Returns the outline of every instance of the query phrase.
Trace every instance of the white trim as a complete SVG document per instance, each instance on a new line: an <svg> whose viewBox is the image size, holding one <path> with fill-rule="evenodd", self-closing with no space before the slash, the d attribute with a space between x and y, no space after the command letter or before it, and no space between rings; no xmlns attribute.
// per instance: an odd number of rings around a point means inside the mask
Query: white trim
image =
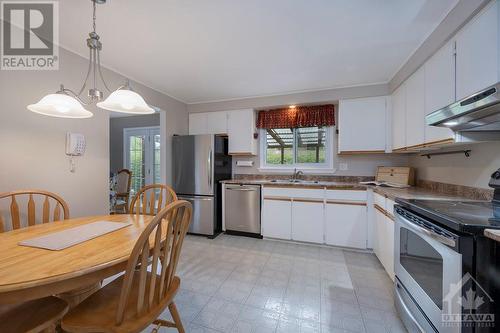
<svg viewBox="0 0 500 333"><path fill-rule="evenodd" d="M325 157L326 162L321 164L311 163L306 164L304 163L297 163L285 165L277 165L275 166L266 164L266 138L267 136L266 129L260 129L260 147L259 166L258 170L261 172L279 173L285 171L293 172L295 169L299 169L305 173L311 174L318 173L334 173L337 171L334 167L333 154L333 144L334 130L335 126L328 126L326 132ZM294 147L295 145L295 136L294 138Z"/></svg>

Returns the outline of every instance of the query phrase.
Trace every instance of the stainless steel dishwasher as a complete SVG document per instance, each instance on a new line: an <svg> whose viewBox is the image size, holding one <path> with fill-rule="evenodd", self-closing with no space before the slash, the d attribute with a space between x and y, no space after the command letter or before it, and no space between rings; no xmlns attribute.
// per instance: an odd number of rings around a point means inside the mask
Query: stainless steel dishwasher
<svg viewBox="0 0 500 333"><path fill-rule="evenodd" d="M225 187L225 228L227 233L239 234L257 237L261 237L261 187L258 185L250 185L228 184Z"/></svg>

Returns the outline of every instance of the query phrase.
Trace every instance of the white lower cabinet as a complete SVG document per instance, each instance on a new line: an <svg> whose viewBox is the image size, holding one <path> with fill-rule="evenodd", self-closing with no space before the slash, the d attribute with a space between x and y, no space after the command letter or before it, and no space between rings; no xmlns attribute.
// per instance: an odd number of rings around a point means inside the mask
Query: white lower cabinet
<svg viewBox="0 0 500 333"><path fill-rule="evenodd" d="M384 268L390 277L394 280L394 222L388 217L380 211L375 209L374 242L374 251L376 255L382 264Z"/></svg>
<svg viewBox="0 0 500 333"><path fill-rule="evenodd" d="M363 249L366 249L367 245L367 212L366 205L330 203L327 202L326 207L326 218L325 243L331 245Z"/></svg>
<svg viewBox="0 0 500 333"><path fill-rule="evenodd" d="M316 243L324 243L324 205L322 201L315 202L309 201L292 201L292 212L291 216L292 222L292 240Z"/></svg>
<svg viewBox="0 0 500 333"><path fill-rule="evenodd" d="M292 202L289 200L263 199L262 220L262 228L263 236L266 237L289 240L291 239L292 223Z"/></svg>

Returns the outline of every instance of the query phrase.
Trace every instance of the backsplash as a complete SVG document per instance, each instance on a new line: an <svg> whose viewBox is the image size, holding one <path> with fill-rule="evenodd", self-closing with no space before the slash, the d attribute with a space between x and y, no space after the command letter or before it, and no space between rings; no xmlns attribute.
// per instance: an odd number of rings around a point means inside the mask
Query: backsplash
<svg viewBox="0 0 500 333"><path fill-rule="evenodd" d="M301 175L300 178L301 179L313 181L323 181L355 183L374 180L374 177L370 176L351 176L329 175L309 175ZM291 178L290 174L236 174L232 177L237 180L257 180L287 179Z"/></svg>
<svg viewBox="0 0 500 333"><path fill-rule="evenodd" d="M475 200L492 200L494 191L491 189L486 189L467 186L450 184L432 181L424 180L417 180L417 186L423 188L431 190L440 193L450 195L454 195L469 198Z"/></svg>

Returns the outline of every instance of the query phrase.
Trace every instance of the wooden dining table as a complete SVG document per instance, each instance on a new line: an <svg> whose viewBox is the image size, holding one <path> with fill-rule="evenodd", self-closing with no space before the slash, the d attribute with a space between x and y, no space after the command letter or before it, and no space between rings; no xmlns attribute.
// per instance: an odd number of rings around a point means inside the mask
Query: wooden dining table
<svg viewBox="0 0 500 333"><path fill-rule="evenodd" d="M134 246L142 231L155 216L132 214L130 215L109 215L78 218L37 225L0 234L0 305L5 305L17 303L53 295L71 295L72 292L86 290L91 286L97 285L104 279L124 271L128 260ZM22 241L97 221L108 221L126 223L131 223L131 225L62 250L57 251L18 245ZM75 293L81 295L82 291Z"/></svg>

